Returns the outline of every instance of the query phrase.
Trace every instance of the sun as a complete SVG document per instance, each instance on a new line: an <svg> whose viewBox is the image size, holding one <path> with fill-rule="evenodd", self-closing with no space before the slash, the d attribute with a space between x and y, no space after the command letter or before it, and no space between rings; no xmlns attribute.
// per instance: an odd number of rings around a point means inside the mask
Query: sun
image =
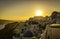
<svg viewBox="0 0 60 39"><path fill-rule="evenodd" d="M37 10L36 12L36 16L42 16L42 11L41 10Z"/></svg>

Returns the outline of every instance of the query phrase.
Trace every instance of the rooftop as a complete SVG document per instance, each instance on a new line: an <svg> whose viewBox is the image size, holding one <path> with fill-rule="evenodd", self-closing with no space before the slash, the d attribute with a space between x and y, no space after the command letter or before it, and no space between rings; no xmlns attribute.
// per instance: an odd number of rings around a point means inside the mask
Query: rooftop
<svg viewBox="0 0 60 39"><path fill-rule="evenodd" d="M60 28L60 24L51 24L50 27L55 28Z"/></svg>

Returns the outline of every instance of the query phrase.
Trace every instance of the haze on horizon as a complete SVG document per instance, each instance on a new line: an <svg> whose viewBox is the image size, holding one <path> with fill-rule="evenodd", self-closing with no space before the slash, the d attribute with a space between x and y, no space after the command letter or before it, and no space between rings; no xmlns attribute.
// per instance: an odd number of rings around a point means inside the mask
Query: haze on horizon
<svg viewBox="0 0 60 39"><path fill-rule="evenodd" d="M47 1L48 0L45 1L41 0L39 1L0 1L0 19L15 20L27 20L28 18L36 16L36 12L37 10L41 10L43 13L42 17L43 16L50 16L53 11L60 11L60 1L58 0L54 1L56 0L50 1L51 0Z"/></svg>

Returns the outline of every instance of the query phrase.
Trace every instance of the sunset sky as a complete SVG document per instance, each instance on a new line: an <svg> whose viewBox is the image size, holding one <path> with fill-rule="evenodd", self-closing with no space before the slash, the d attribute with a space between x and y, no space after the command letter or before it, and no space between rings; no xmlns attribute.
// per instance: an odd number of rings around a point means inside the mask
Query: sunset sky
<svg viewBox="0 0 60 39"><path fill-rule="evenodd" d="M15 20L25 20L31 17L37 16L36 15L36 11L39 10L43 12L42 15L43 16L48 16L46 15L50 16L53 11L60 11L60 1L58 0L52 0L54 1L47 0L49 1L45 0L47 1L41 0L39 1L0 1L0 19Z"/></svg>

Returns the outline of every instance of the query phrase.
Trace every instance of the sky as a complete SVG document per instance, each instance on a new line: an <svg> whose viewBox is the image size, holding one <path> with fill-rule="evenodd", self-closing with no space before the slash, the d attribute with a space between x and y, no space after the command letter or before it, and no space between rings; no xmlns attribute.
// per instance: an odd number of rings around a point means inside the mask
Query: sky
<svg viewBox="0 0 60 39"><path fill-rule="evenodd" d="M33 0L29 0L31 1L25 0L27 1L23 1L19 0L21 1L0 1L0 19L13 20L26 20L30 18L31 17L32 17L36 16L36 12L37 10L41 10L43 13L42 17L43 16L50 16L53 11L60 11L60 1L58 0L38 0L40 1L36 0L35 1Z"/></svg>

